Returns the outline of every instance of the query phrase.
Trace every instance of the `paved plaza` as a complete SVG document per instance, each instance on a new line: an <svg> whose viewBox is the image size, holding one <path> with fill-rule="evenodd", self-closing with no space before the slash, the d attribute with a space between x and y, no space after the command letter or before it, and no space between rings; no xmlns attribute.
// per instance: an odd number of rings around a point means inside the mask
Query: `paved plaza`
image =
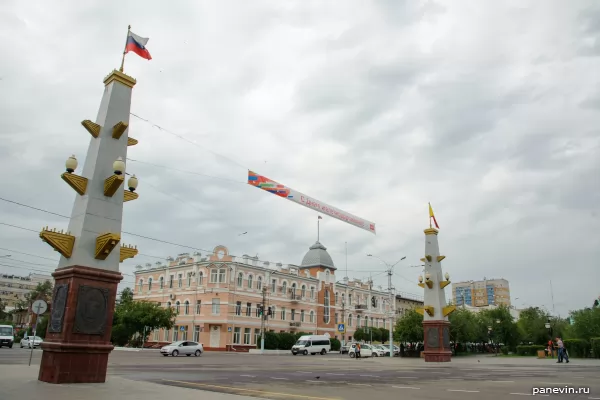
<svg viewBox="0 0 600 400"><path fill-rule="evenodd" d="M35 349L31 368L27 366L29 353L26 349L13 348L0 350L0 398L34 399L43 397L47 400L59 399L67 395L72 399L92 399L111 396L123 399L143 398L147 400L163 399L167 396L181 400L197 398L201 390L203 398L216 399L266 398L271 399L334 399L363 400L369 396L400 396L406 399L513 399L533 395L533 388L564 387L590 388L590 394L565 394L535 395L560 399L600 399L600 360L574 360L567 364L556 364L555 360L540 360L533 358L509 358L488 356L456 358L449 364L425 364L421 359L380 358L356 360L336 354L321 356L257 355L226 353L206 353L201 357L162 357L156 350L134 351L112 351L109 362L109 374L106 384L50 385L36 381L41 352Z"/></svg>

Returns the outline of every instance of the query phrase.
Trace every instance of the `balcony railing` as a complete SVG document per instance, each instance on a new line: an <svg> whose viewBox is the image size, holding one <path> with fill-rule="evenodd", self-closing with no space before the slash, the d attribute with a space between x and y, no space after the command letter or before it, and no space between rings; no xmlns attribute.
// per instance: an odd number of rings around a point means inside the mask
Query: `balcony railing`
<svg viewBox="0 0 600 400"><path fill-rule="evenodd" d="M368 309L367 305L355 305L355 310L358 312L366 311Z"/></svg>
<svg viewBox="0 0 600 400"><path fill-rule="evenodd" d="M289 324L290 328L295 329L295 328L299 328L301 326L301 322L290 322Z"/></svg>

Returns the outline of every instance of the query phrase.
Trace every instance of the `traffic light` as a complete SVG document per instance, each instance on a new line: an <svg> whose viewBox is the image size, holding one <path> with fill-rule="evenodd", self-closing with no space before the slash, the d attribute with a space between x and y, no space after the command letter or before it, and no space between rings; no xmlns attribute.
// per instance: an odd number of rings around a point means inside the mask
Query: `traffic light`
<svg viewBox="0 0 600 400"><path fill-rule="evenodd" d="M270 316L272 316L272 307L269 306L268 309L267 315Z"/></svg>
<svg viewBox="0 0 600 400"><path fill-rule="evenodd" d="M262 305L259 305L258 308L258 312L259 316L263 316L264 312L264 309Z"/></svg>
<svg viewBox="0 0 600 400"><path fill-rule="evenodd" d="M376 307L376 301L375 297L372 297L371 302L372 307Z"/></svg>

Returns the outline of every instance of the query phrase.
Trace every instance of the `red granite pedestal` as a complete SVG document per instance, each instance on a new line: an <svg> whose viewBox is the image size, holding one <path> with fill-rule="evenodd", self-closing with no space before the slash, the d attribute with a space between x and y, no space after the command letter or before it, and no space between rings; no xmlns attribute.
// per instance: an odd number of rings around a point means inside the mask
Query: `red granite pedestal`
<svg viewBox="0 0 600 400"><path fill-rule="evenodd" d="M450 345L449 329L450 323L447 321L423 321L424 335L424 356L425 362L450 362L452 353Z"/></svg>
<svg viewBox="0 0 600 400"><path fill-rule="evenodd" d="M108 356L114 347L110 342L117 287L122 278L121 273L101 269L78 266L73 266L57 269L52 275L55 279L55 286L49 322L45 339L41 345L43 351L38 380L49 383L59 384L66 383L103 383L106 379Z"/></svg>

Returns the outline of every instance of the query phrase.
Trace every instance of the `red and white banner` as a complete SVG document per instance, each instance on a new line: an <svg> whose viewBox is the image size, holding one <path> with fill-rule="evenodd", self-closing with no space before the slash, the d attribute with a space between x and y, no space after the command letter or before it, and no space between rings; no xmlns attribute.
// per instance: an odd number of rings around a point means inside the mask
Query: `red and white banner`
<svg viewBox="0 0 600 400"><path fill-rule="evenodd" d="M280 197L285 198L294 202L352 225L361 228L370 232L376 235L375 223L366 220L315 199L300 192L294 190L268 178L252 171L248 171L248 184L274 194Z"/></svg>

